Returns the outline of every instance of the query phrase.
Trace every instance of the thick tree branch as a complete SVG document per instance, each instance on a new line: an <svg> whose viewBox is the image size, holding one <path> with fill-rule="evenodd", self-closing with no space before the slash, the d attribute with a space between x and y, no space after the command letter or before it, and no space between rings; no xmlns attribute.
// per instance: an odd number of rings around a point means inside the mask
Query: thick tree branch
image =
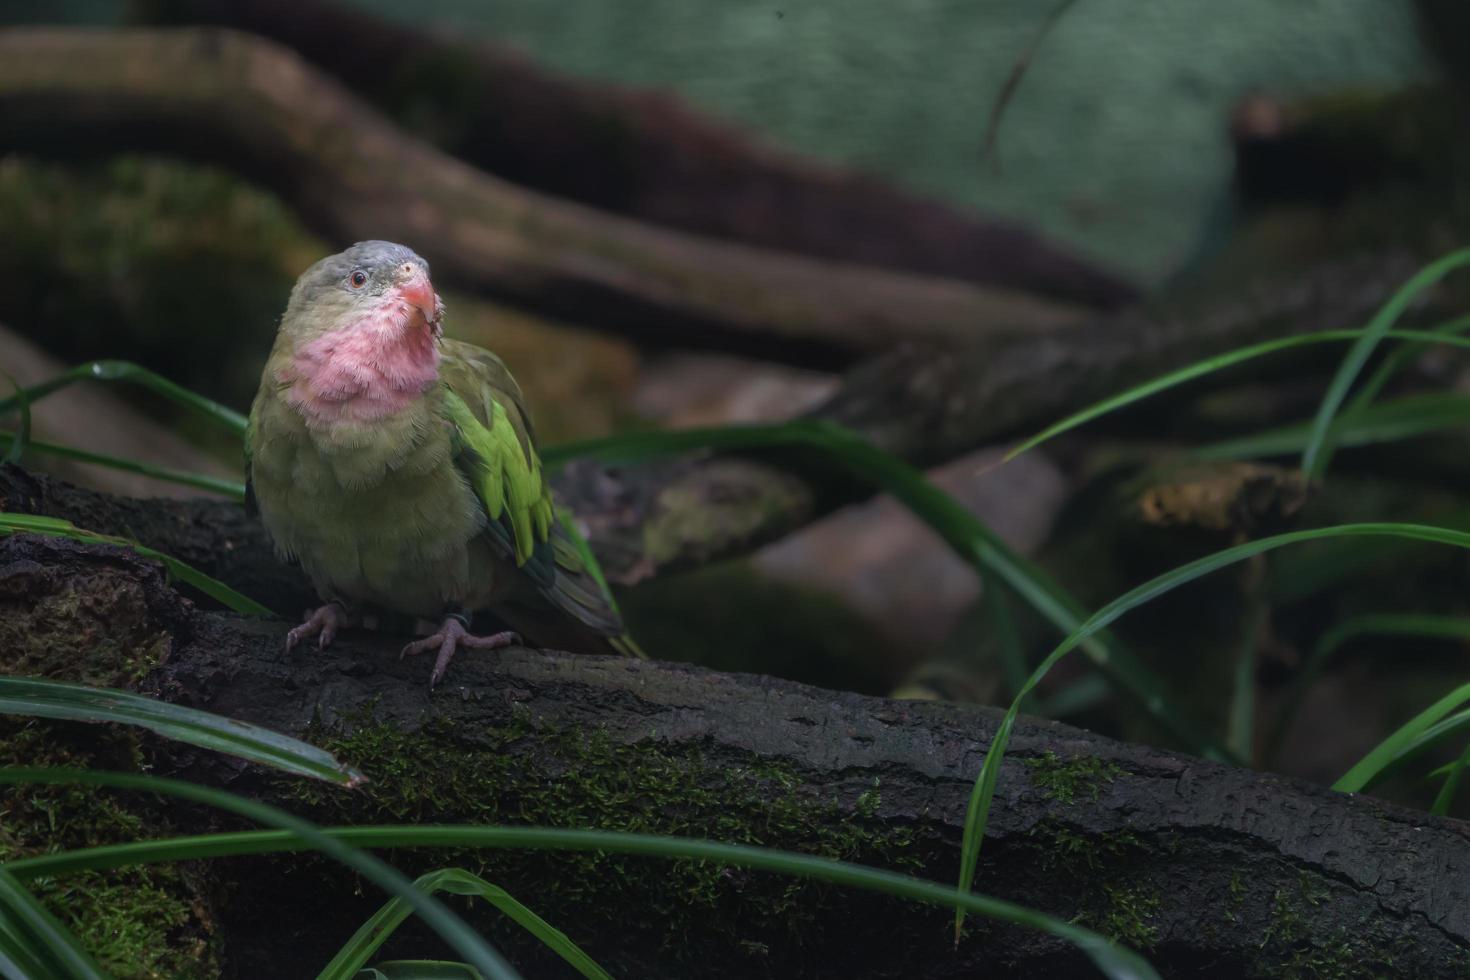
<svg viewBox="0 0 1470 980"><path fill-rule="evenodd" d="M223 163L262 181L289 200L309 223L339 243L371 237L409 242L429 259L442 280L549 312L672 344L726 346L767 355L838 364L906 337L949 347L989 336L1036 331L1079 321L1080 308L1008 290L775 253L664 230L530 192L485 174L405 134L330 78L285 49L245 33L211 29L113 31L16 28L0 33L0 147L90 157L127 149L162 150Z"/></svg>
<svg viewBox="0 0 1470 980"><path fill-rule="evenodd" d="M557 75L496 43L393 23L336 0L138 0L140 18L153 23L210 24L252 31L285 44L328 71L417 135L486 171L529 188L666 226L765 248L1014 288L1100 307L1117 307L1137 296L1122 280L1050 245L1020 227L953 209L874 179L757 145L749 136L692 110L676 97Z"/></svg>
<svg viewBox="0 0 1470 980"><path fill-rule="evenodd" d="M312 789L200 751L149 742L152 765L285 805L323 822L551 822L683 833L842 856L952 881L969 790L998 717L992 709L878 699L676 665L518 650L457 660L448 687L429 693L423 664L398 661L394 638L349 632L326 654L284 654L284 624L187 609L146 562L114 549L20 536L0 541L0 622L25 630L17 649L70 653L28 662L55 677L86 670L86 640L126 607L133 636L164 635L166 655L140 685L157 696L317 740L366 770L371 782L357 792ZM1308 962L1345 976L1460 977L1470 946L1470 838L1463 825L1287 779L1115 742L1058 724L1022 720L1003 766L977 888L1117 934L1148 951L1167 976L1280 977ZM392 860L410 870L488 860L482 871L566 930L618 976L705 976L1094 976L1074 951L1032 932L978 924L957 951L948 946L944 913L824 888L797 891L761 874L605 858L397 854ZM285 857L213 863L198 871L221 884L210 916L235 975L303 976L324 960L375 904L317 861ZM537 961L522 936L479 918L528 965ZM410 932L397 955L425 955L424 936ZM184 830L211 826L201 813L174 816Z"/></svg>
<svg viewBox="0 0 1470 980"><path fill-rule="evenodd" d="M1249 342L1306 331L1360 326L1414 267L1407 257L1372 258L1319 269L1286 285L1251 289L1224 306L1196 313L1153 311L1111 318L1060 339L1028 338L957 353L908 349L870 362L849 374L833 399L811 414L849 426L888 452L920 465L936 464L985 444L1016 437L1155 374ZM848 476L800 451L755 457L697 455L665 462L611 468L583 461L568 467L554 479L560 499L578 515L611 580L625 586L654 576L747 553L866 493ZM204 500L173 503L115 501L12 469L0 470L0 503L9 509L55 514L94 530L129 535L209 570L277 609L292 609L304 601L297 583L277 580L262 529L232 504ZM1451 301L1449 294L1429 295L1419 313L1428 316Z"/></svg>

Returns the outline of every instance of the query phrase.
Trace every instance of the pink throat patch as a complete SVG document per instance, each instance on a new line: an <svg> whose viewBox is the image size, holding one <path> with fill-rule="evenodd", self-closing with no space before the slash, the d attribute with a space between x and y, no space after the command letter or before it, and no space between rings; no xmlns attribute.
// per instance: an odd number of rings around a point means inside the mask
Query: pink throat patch
<svg viewBox="0 0 1470 980"><path fill-rule="evenodd" d="M277 374L277 382L287 387L286 402L302 414L311 428L375 421L403 410L438 381L439 353L434 333L417 309L405 303L389 300L382 308L349 327L326 334L297 349L289 366Z"/></svg>

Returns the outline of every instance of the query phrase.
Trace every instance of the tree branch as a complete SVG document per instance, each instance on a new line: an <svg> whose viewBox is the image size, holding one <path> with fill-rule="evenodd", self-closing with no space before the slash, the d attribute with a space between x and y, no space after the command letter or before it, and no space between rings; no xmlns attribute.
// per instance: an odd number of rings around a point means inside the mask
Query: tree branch
<svg viewBox="0 0 1470 980"><path fill-rule="evenodd" d="M320 822L530 822L681 833L833 855L953 881L969 789L999 716L993 709L872 698L678 665L518 650L457 660L448 687L428 692L424 664L398 660L393 638L350 631L325 653L284 654L284 625L184 607L148 563L112 548L17 535L0 542L0 605L6 621L27 628L25 649L74 651L49 662L51 677L86 670L87 642L121 608L134 609L134 635L166 635L166 657L140 684L157 696L316 740L365 770L371 781L355 793L265 774L206 752L149 741L145 756L154 767L286 805ZM1463 893L1470 843L1462 824L1289 780L1116 742L1054 723L1021 720L1001 773L977 889L1086 923L1144 948L1166 975L1281 976L1308 963L1346 975L1460 976L1470 944L1470 906ZM957 950L949 948L944 912L733 870L600 856L396 852L393 861L411 872L455 863L478 869L566 930L617 976L707 976L1090 976L1075 952L1035 932L978 923ZM285 856L208 864L196 872L215 883L209 916L234 975L293 976L326 959L378 901L317 860ZM520 935L484 914L475 919L537 976L558 975ZM195 811L172 817L182 831L209 829L215 822ZM423 934L409 932L396 955L425 955Z"/></svg>
<svg viewBox="0 0 1470 980"><path fill-rule="evenodd" d="M152 23L209 24L251 31L284 44L336 77L415 135L486 171L531 189L685 231L769 249L1013 288L1097 307L1116 307L1137 298L1136 290L1117 276L1049 244L1019 226L972 214L903 191L879 180L760 145L747 134L699 113L673 95L569 78L546 70L514 50L486 40L419 29L334 0L137 0L141 20Z"/></svg>
<svg viewBox="0 0 1470 980"><path fill-rule="evenodd" d="M389 238L414 244L444 281L559 315L670 344L723 347L828 364L889 347L900 336L946 346L1077 323L1082 309L1008 290L769 252L664 230L533 193L482 173L406 135L331 79L283 48L247 34L215 29L129 30L11 29L0 34L0 147L89 158L132 148L221 162L279 191L311 225L339 244L365 238Z"/></svg>

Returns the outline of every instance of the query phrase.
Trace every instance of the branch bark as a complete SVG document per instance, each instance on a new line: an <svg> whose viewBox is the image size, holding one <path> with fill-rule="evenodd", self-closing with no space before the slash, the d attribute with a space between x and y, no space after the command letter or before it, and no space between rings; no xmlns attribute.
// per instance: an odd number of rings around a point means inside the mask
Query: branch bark
<svg viewBox="0 0 1470 980"><path fill-rule="evenodd" d="M443 280L551 313L679 346L718 346L817 363L843 363L905 337L946 346L963 345L987 336L1030 332L1079 322L1083 309L1021 292L770 252L665 230L538 194L494 178L406 135L336 82L282 47L247 34L215 29L127 30L14 29L0 33L0 147L86 157L133 149L172 152L225 164L280 192L311 225L339 244L365 238L390 238L414 244Z"/></svg>
<svg viewBox="0 0 1470 980"><path fill-rule="evenodd" d="M446 689L427 691L423 664L398 661L393 638L352 631L325 654L284 654L284 624L188 608L147 562L116 549L20 535L0 542L0 624L26 629L17 650L83 650L119 607L137 609L132 635L165 635L165 657L140 683L150 694L319 741L366 770L371 782L357 792L313 788L201 751L148 741L146 757L153 767L279 803L322 822L545 822L692 834L830 854L953 881L969 788L999 717L993 709L872 698L684 666L519 650L458 660ZM1109 740L1058 724L1022 719L1002 770L977 889L1086 923L1144 947L1165 975L1229 977L1304 975L1460 977L1470 944L1470 838L1462 824L1289 780ZM568 932L617 976L857 976L1093 976L1081 958L1058 942L1028 931L978 923L957 950L948 945L945 913L834 889L800 887L757 873L605 857L397 853L392 860L411 872L452 864L474 866ZM212 863L196 872L215 884L211 919L233 975L296 977L324 961L378 901L314 858L285 856ZM535 976L561 976L525 939L482 913L476 919ZM422 934L410 931L390 954L435 955ZM186 810L171 818L184 831L214 827L209 816ZM48 660L52 677L87 668L76 655Z"/></svg>
<svg viewBox="0 0 1470 980"><path fill-rule="evenodd" d="M456 157L525 187L669 227L764 248L1025 290L1094 307L1114 308L1137 298L1136 290L1118 277L1050 245L1019 226L964 212L895 188L879 180L759 145L746 133L702 115L674 96L556 75L502 44L386 21L356 6L325 0L144 0L133 5L144 23L207 24L247 30L280 42L332 74L401 125Z"/></svg>
<svg viewBox="0 0 1470 980"><path fill-rule="evenodd" d="M849 374L834 397L811 414L852 428L886 451L921 466L941 463L980 446L1031 432L1095 400L1202 357L1270 337L1361 325L1415 267L1409 256L1387 256L1324 267L1287 283L1250 288L1223 306L1196 312L1151 310L1111 318L1061 338L1024 338L952 353L910 347L867 363ZM553 478L559 497L578 517L611 582L624 585L748 553L867 493L864 488L800 451L754 455L694 455L669 461L617 467L579 461ZM96 531L128 535L229 581L232 567L243 591L279 610L295 609L307 599L298 581L278 579L262 529L234 505L211 500L127 504L8 468L0 470L0 507L65 517ZM1431 316L1451 305L1455 297L1441 292L1427 294L1416 315Z"/></svg>

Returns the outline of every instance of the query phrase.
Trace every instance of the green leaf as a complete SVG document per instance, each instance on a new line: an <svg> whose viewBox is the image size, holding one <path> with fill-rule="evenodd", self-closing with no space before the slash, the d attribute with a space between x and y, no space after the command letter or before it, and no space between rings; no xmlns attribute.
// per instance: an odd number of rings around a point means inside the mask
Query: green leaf
<svg viewBox="0 0 1470 980"><path fill-rule="evenodd" d="M564 934L517 901L506 891L463 869L451 868L439 870L423 875L414 882L415 887L430 894L440 891L483 899L524 928L589 980L612 980L604 970ZM363 924L319 975L317 980L349 980L410 914L411 910L401 898L394 897ZM386 970L389 964L379 963L377 969Z"/></svg>
<svg viewBox="0 0 1470 980"><path fill-rule="evenodd" d="M1414 301L1420 293L1454 270L1470 263L1470 247L1455 251L1422 269L1394 294L1375 315L1345 356L1331 383L1315 417L1301 463L1302 472L1311 480L1318 480L1324 475L1332 454L1331 428L1338 410L1358 375L1377 346L1402 314ZM1445 342L1455 338L1431 334L1435 342Z"/></svg>
<svg viewBox="0 0 1470 980"><path fill-rule="evenodd" d="M1356 447L1405 440L1470 425L1470 396L1456 393L1426 393L1373 404L1341 416L1332 425L1332 442L1337 448ZM1292 454L1301 451L1308 443L1311 432L1310 423L1302 422L1194 449L1188 455L1198 459L1218 460L1251 459Z"/></svg>
<svg viewBox="0 0 1470 980"><path fill-rule="evenodd" d="M395 960L382 962L353 974L354 980L482 980L481 974L468 964L446 961L414 960Z"/></svg>
<svg viewBox="0 0 1470 980"><path fill-rule="evenodd" d="M890 895L941 907L961 908L973 914L1039 930L1076 945L1112 980L1157 980L1158 975L1141 956L1089 930L1023 906L890 871L779 850L685 838L615 832L536 827L509 827L466 825L345 827L319 831L337 841L363 848L452 847L594 851L700 861L767 871ZM205 835L105 846L25 858L4 865L20 878L131 866L145 863L302 850L311 845L282 832L260 831Z"/></svg>
<svg viewBox="0 0 1470 980"><path fill-rule="evenodd" d="M1072 632L1038 665L1008 709L996 731L973 788L968 807L962 843L959 889L967 892L972 884L1001 766L1022 698L1042 679L1059 660L1084 640L1130 611L1211 572L1291 544L1336 537L1394 537L1453 545L1470 550L1470 533L1425 525L1384 523L1342 525L1287 533L1246 543L1208 555L1156 577L1103 606ZM956 912L956 935L963 923L963 909Z"/></svg>
<svg viewBox="0 0 1470 980"><path fill-rule="evenodd" d="M501 956L456 915L436 899L414 887L413 883L389 865L298 817L281 810L222 791L182 781L140 774L86 770L22 768L0 768L0 784L79 784L155 793L181 798L237 814L251 820L286 831L297 843L321 852L362 875L388 893L403 898L429 927L489 980L519 980L519 976ZM1 868L13 874L20 862L6 862Z"/></svg>
<svg viewBox="0 0 1470 980"><path fill-rule="evenodd" d="M1458 790L1463 773L1466 767L1470 762L1470 743L1458 758L1448 769L1444 783L1437 794L1430 811L1433 815L1444 816L1448 815Z"/></svg>
<svg viewBox="0 0 1470 980"><path fill-rule="evenodd" d="M83 542L111 544L128 548L143 556L161 562L172 577L189 585L233 611L260 616L273 616L270 609L241 594L225 584L181 561L127 538L102 534L78 528L69 521L45 516L0 512L0 536L15 533L36 533L64 537Z"/></svg>
<svg viewBox="0 0 1470 980"><path fill-rule="evenodd" d="M18 407L20 414L20 428L18 434L9 435L9 446L1 462L9 464L19 463L26 450L31 447L31 433L32 421L29 397L13 376L6 372L0 371L16 391L15 398L18 402Z"/></svg>
<svg viewBox="0 0 1470 980"><path fill-rule="evenodd" d="M0 713L87 722L112 722L145 728L167 738L218 751L279 769L350 787L365 781L363 775L315 746L258 726L128 692L38 679L0 676Z"/></svg>
<svg viewBox="0 0 1470 980"><path fill-rule="evenodd" d="M16 395L0 401L0 416L7 414L25 401L36 402L80 380L129 383L145 388L177 404L183 405L243 436L248 421L246 417L223 405L187 389L139 365L119 360L99 360L81 364L47 381L23 390Z"/></svg>
<svg viewBox="0 0 1470 980"><path fill-rule="evenodd" d="M1064 433L1102 416L1188 382L1245 362L1278 352L1315 345L1361 340L1366 330L1338 330L1309 333L1254 344L1207 358L1127 389L1068 416L1026 440L1008 452L1004 458L1008 461ZM1416 341L1421 345L1441 344L1451 346L1470 347L1470 339L1452 336L1449 328L1459 324L1458 319L1428 331L1395 330L1383 335L1395 339Z"/></svg>
<svg viewBox="0 0 1470 980"><path fill-rule="evenodd" d="M1344 792L1359 792L1384 776L1394 767L1432 742L1425 742L1425 735L1447 737L1464 724L1451 718L1449 726L1442 726L1448 716L1470 700L1470 683L1456 688L1402 726L1372 749L1356 764L1333 784L1332 789ZM1465 722L1470 722L1470 713L1462 713Z"/></svg>
<svg viewBox="0 0 1470 980"><path fill-rule="evenodd" d="M74 936L43 907L7 869L0 865L0 975L32 980L106 980L107 976Z"/></svg>
<svg viewBox="0 0 1470 980"><path fill-rule="evenodd" d="M1324 634L1302 665L1286 694L1269 742L1268 758L1276 755L1307 692L1335 653L1350 641L1369 635L1410 636L1437 639L1470 640L1470 619L1424 614L1402 614L1383 613L1363 615L1346 619Z"/></svg>
<svg viewBox="0 0 1470 980"><path fill-rule="evenodd" d="M957 555L986 576L999 579L1064 634L1078 626L1085 614L1084 608L1041 568L1022 557L955 500L906 463L871 446L857 434L829 422L803 420L773 425L756 425L632 434L551 447L542 454L547 466L560 465L574 458L595 458L607 463L623 463L697 450L742 451L777 448L811 449L877 489L886 491L932 528ZM1238 761L1213 738L1175 708L1161 679L1113 637L1103 634L1089 637L1083 646L1084 655L1120 690L1130 695L1154 720L1196 752L1223 761Z"/></svg>
<svg viewBox="0 0 1470 980"><path fill-rule="evenodd" d="M139 461L92 452L72 447L35 440L25 442L25 448L33 452L52 455L133 473L168 482L195 487L239 500L244 500L244 484L207 475L179 470ZM12 451L23 442L14 434L0 429L0 442L9 444ZM6 460L13 462L8 451Z"/></svg>

